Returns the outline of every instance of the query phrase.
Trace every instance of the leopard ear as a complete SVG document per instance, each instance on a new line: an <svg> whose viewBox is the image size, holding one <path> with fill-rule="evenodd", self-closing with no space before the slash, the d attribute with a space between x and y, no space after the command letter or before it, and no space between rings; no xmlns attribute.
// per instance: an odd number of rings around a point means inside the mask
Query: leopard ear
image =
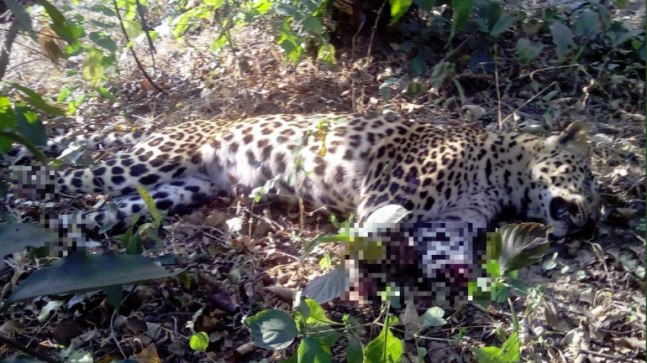
<svg viewBox="0 0 647 363"><path fill-rule="evenodd" d="M558 142L560 146L567 147L576 151L587 153L589 149L588 144L588 127L584 121L575 121L569 125L569 126L558 135Z"/></svg>

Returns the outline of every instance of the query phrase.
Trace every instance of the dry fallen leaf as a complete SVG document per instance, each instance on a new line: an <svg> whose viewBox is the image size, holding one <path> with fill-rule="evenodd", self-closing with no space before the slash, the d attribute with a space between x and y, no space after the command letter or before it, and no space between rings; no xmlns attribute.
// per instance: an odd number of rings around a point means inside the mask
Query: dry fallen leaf
<svg viewBox="0 0 647 363"><path fill-rule="evenodd" d="M161 363L161 360L158 355L157 352L156 348L154 344L150 344L142 349L142 351L138 354L137 355L137 361L140 363Z"/></svg>

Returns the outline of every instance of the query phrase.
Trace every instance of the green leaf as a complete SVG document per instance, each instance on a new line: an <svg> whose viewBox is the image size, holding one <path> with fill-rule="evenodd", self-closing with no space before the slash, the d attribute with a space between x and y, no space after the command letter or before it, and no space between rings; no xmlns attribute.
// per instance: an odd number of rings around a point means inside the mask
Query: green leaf
<svg viewBox="0 0 647 363"><path fill-rule="evenodd" d="M11 101L5 96L0 96L0 130L7 132L13 132L16 127L16 117L12 107ZM0 137L0 153L5 153L11 150L13 142L13 140L9 138L5 137ZM0 261L0 266L2 263Z"/></svg>
<svg viewBox="0 0 647 363"><path fill-rule="evenodd" d="M412 0L389 0L390 7L391 11L390 24L388 25L393 25L397 23L403 15L404 15L408 12L410 7L412 3Z"/></svg>
<svg viewBox="0 0 647 363"><path fill-rule="evenodd" d="M91 291L99 290L116 285L129 285L151 280L172 277L176 274L167 271L148 258L138 255L116 255L112 253L106 253L99 255L92 255L81 251L70 254L50 267L43 268L33 273L19 286L13 292L5 303L11 303L39 296Z"/></svg>
<svg viewBox="0 0 647 363"><path fill-rule="evenodd" d="M352 335L347 339L349 340L348 345L346 351L346 358L348 363L363 363L364 347L359 339Z"/></svg>
<svg viewBox="0 0 647 363"><path fill-rule="evenodd" d="M364 363L400 362L404 351L403 343L399 338L395 337L388 326L390 324L385 324L380 334L373 340L367 344L364 353Z"/></svg>
<svg viewBox="0 0 647 363"><path fill-rule="evenodd" d="M305 294L318 302L322 304L332 300L342 295L347 289L349 285L349 282L346 270L343 266L339 266L326 274L315 278L308 283L304 289Z"/></svg>
<svg viewBox="0 0 647 363"><path fill-rule="evenodd" d="M445 81L453 76L455 72L455 68L454 64L446 61L437 63L433 68L430 81L433 87L437 89L440 89Z"/></svg>
<svg viewBox="0 0 647 363"><path fill-rule="evenodd" d="M27 107L22 105L17 105L15 109L16 117L16 125L19 132L26 140L35 145L45 145L47 142L47 137L45 128L37 114Z"/></svg>
<svg viewBox="0 0 647 363"><path fill-rule="evenodd" d="M572 30L569 27L558 21L554 21L549 27L552 35L553 41L557 48L557 55L560 60L566 55L570 53L575 47Z"/></svg>
<svg viewBox="0 0 647 363"><path fill-rule="evenodd" d="M148 190L141 186L142 185L137 185L136 188L139 194L144 201L152 218L156 225L156 227L160 225L162 220L162 216L153 199Z"/></svg>
<svg viewBox="0 0 647 363"><path fill-rule="evenodd" d="M83 74L84 78L90 81L95 88L104 77L105 72L103 64L104 55L102 51L96 48L90 48L87 52L87 57L83 69Z"/></svg>
<svg viewBox="0 0 647 363"><path fill-rule="evenodd" d="M89 37L94 43L110 52L115 52L118 48L118 47L114 40L106 33L101 31L96 31L98 32L93 32L89 33Z"/></svg>
<svg viewBox="0 0 647 363"><path fill-rule="evenodd" d="M461 31L466 21L470 16L475 0L451 0L451 6L453 14L453 23L452 21L450 40L454 37L456 33Z"/></svg>
<svg viewBox="0 0 647 363"><path fill-rule="evenodd" d="M501 242L501 253L498 260L502 276L511 272L538 262L544 256L549 246L549 242L547 238L549 227L536 223L523 223L519 224L510 224L503 227L496 232L500 234Z"/></svg>
<svg viewBox="0 0 647 363"><path fill-rule="evenodd" d="M209 344L209 337L207 333L203 332L198 332L193 334L192 334L189 341L189 345L192 350L199 352L205 352Z"/></svg>
<svg viewBox="0 0 647 363"><path fill-rule="evenodd" d="M16 83L9 83L12 87L26 95L28 97L24 100L32 106L48 114L57 115L64 115L64 111L53 106L48 103L37 93L31 89Z"/></svg>
<svg viewBox="0 0 647 363"><path fill-rule="evenodd" d="M435 0L413 0L413 4L414 3L421 9L426 11L430 11L435 6L436 2Z"/></svg>
<svg viewBox="0 0 647 363"><path fill-rule="evenodd" d="M0 224L0 241L4 241L0 245L0 256L4 256L21 251L28 247L39 248L44 246L48 243L53 243L58 240L58 235L55 233L37 224L31 223L20 223L16 224ZM0 259L0 269L4 267L4 259Z"/></svg>
<svg viewBox="0 0 647 363"><path fill-rule="evenodd" d="M322 34L323 30L323 25L319 19L313 16L308 16L303 20L302 24L302 28L304 32L317 36Z"/></svg>
<svg viewBox="0 0 647 363"><path fill-rule="evenodd" d="M438 327L447 324L447 321L443 317L445 313L443 309L439 307L431 307L425 312L421 318L422 319L422 323L421 330L429 327Z"/></svg>
<svg viewBox="0 0 647 363"><path fill-rule="evenodd" d="M519 59L522 64L527 64L537 58L543 49L543 45L539 43L535 44L526 38L521 38L517 40L516 48Z"/></svg>
<svg viewBox="0 0 647 363"><path fill-rule="evenodd" d="M11 13L15 16L19 26L21 30L28 33L32 31L32 24L30 16L22 4L20 4L12 0L4 0L5 5L10 9Z"/></svg>
<svg viewBox="0 0 647 363"><path fill-rule="evenodd" d="M298 348L297 353L298 358L299 362L318 363L323 363L332 362L332 354L329 346L327 346L318 339L310 337L305 337L301 342Z"/></svg>
<svg viewBox="0 0 647 363"><path fill-rule="evenodd" d="M598 14L590 9L585 9L579 13L578 20L576 21L574 30L576 35L585 37L591 40L595 39L602 30L602 25L599 18Z"/></svg>
<svg viewBox="0 0 647 363"><path fill-rule="evenodd" d="M308 326L312 326L324 324L326 325L331 324L337 324L328 318L323 308L319 304L316 300L312 299L305 299L304 301L306 305L307 305L309 309L309 313L307 317L306 323Z"/></svg>
<svg viewBox="0 0 647 363"><path fill-rule="evenodd" d="M266 349L272 349L277 350L287 348L293 341L296 338L297 330L296 324L290 315L283 311L274 309L268 309L260 312L252 316L245 319L244 323L250 330L252 338L257 346Z"/></svg>
<svg viewBox="0 0 647 363"><path fill-rule="evenodd" d="M515 18L510 16L504 15L502 15L494 25L490 31L490 35L495 36L497 36L505 31L511 26L514 24Z"/></svg>
<svg viewBox="0 0 647 363"><path fill-rule="evenodd" d="M318 59L330 65L332 65L336 64L335 53L335 48L332 44L328 43L321 45L318 50L317 59Z"/></svg>
<svg viewBox="0 0 647 363"><path fill-rule="evenodd" d="M85 33L84 29L78 25L68 22L60 24L50 24L51 29L59 36L71 45L75 45L73 49L78 49L81 47L78 43L79 38L84 37ZM69 53L66 48L66 53L70 54Z"/></svg>
<svg viewBox="0 0 647 363"><path fill-rule="evenodd" d="M100 86L101 87L97 87L97 92L104 97L109 100L114 102L114 101L118 100L116 98L107 88Z"/></svg>
<svg viewBox="0 0 647 363"><path fill-rule="evenodd" d="M414 76L420 76L427 72L428 68L427 62L426 61L422 56L418 55L417 56L413 58L410 62L410 64L411 70Z"/></svg>
<svg viewBox="0 0 647 363"><path fill-rule="evenodd" d="M503 344L501 348L492 346L479 348L475 351L479 363L516 363L520 361L520 342L517 332L513 332Z"/></svg>
<svg viewBox="0 0 647 363"><path fill-rule="evenodd" d="M112 8L107 6L103 4L96 4L88 8L93 11L98 12L109 17L116 17L116 14Z"/></svg>
<svg viewBox="0 0 647 363"><path fill-rule="evenodd" d="M38 5L39 4L45 8L45 10L48 14L54 23L54 24L61 25L65 22L65 18L61 12L53 5L48 1L46 0L37 0L35 1Z"/></svg>
<svg viewBox="0 0 647 363"><path fill-rule="evenodd" d="M119 310L121 303L123 299L123 289L121 285L113 285L115 286L110 286L103 289L103 291L106 295L106 299L110 305L114 307L115 309Z"/></svg>

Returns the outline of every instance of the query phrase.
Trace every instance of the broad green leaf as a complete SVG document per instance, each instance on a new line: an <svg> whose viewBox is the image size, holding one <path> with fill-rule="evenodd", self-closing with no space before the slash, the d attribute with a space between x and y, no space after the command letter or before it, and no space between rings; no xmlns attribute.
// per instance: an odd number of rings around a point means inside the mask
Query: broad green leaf
<svg viewBox="0 0 647 363"><path fill-rule="evenodd" d="M490 31L490 35L495 36L496 36L502 33L508 29L508 28L514 24L515 18L511 16L506 15L502 15L494 25Z"/></svg>
<svg viewBox="0 0 647 363"><path fill-rule="evenodd" d="M83 69L83 74L84 78L90 81L93 86L97 86L100 81L104 78L104 67L102 63L104 56L103 52L96 48L90 48L87 52L87 57Z"/></svg>
<svg viewBox="0 0 647 363"><path fill-rule="evenodd" d="M162 220L162 216L159 210L155 204L154 200L148 191L143 186L137 185L136 187L139 194L143 199L154 222L159 226Z"/></svg>
<svg viewBox="0 0 647 363"><path fill-rule="evenodd" d="M394 25L399 21L401 17L407 13L412 3L412 0L389 0L390 7L391 11L390 21L390 25Z"/></svg>
<svg viewBox="0 0 647 363"><path fill-rule="evenodd" d="M549 27L552 35L553 41L557 48L557 55L559 59L561 59L575 48L575 42L574 44L573 34L570 28L562 23L558 21L554 21Z"/></svg>
<svg viewBox="0 0 647 363"><path fill-rule="evenodd" d="M290 315L283 311L274 309L268 309L260 312L244 320L244 324L250 329L250 332L256 346L266 349L272 349L277 350L287 348L293 341L296 338L297 330L296 324Z"/></svg>
<svg viewBox="0 0 647 363"><path fill-rule="evenodd" d="M474 352L477 358L478 363L504 363L499 360L502 350L498 347L490 346L485 347L477 348Z"/></svg>
<svg viewBox="0 0 647 363"><path fill-rule="evenodd" d="M346 358L348 363L363 363L364 347L359 339L352 335L348 337L349 341L346 351Z"/></svg>
<svg viewBox="0 0 647 363"><path fill-rule="evenodd" d="M75 48L72 48L73 50L69 51L66 48L66 54L71 54L69 53L75 49L77 50L81 47L78 43L79 38L84 37L85 33L84 29L80 26L69 22L67 22L60 24L50 24L51 29L59 36L71 45L75 45Z"/></svg>
<svg viewBox="0 0 647 363"><path fill-rule="evenodd" d="M516 48L519 59L522 64L527 64L537 58L543 49L543 45L540 43L534 44L526 38L521 38L517 40Z"/></svg>
<svg viewBox="0 0 647 363"><path fill-rule="evenodd" d="M303 20L302 24L302 28L304 32L314 35L321 35L323 31L323 25L319 19L313 16L308 16Z"/></svg>
<svg viewBox="0 0 647 363"><path fill-rule="evenodd" d="M348 288L349 282L346 270L343 266L339 266L326 274L315 278L308 283L304 289L305 294L316 301L322 304L332 300L342 295Z"/></svg>
<svg viewBox="0 0 647 363"><path fill-rule="evenodd" d="M12 87L18 90L27 96L25 100L28 103L32 106L48 114L57 115L64 115L64 112L60 109L53 106L48 103L36 92L31 89L16 83L9 83Z"/></svg>
<svg viewBox="0 0 647 363"><path fill-rule="evenodd" d="M116 255L112 253L107 253L99 255L86 254L83 250L73 253L50 266L34 272L17 287L5 303L11 303L39 296L101 290L108 287L118 285L129 285L151 280L172 277L176 274L167 271L148 258L137 255Z"/></svg>
<svg viewBox="0 0 647 363"><path fill-rule="evenodd" d="M403 342L392 333L390 328L385 324L380 334L373 340L367 344L364 353L364 363L400 362L401 361L404 350Z"/></svg>
<svg viewBox="0 0 647 363"><path fill-rule="evenodd" d="M89 8L90 10L101 13L109 17L116 17L116 14L112 8L107 6L103 4L95 4Z"/></svg>
<svg viewBox="0 0 647 363"><path fill-rule="evenodd" d="M330 347L334 346L338 339L339 339L343 336L340 332L335 330L329 325L318 325L307 329L307 335L311 337L315 338L320 341L325 345Z"/></svg>
<svg viewBox="0 0 647 363"><path fill-rule="evenodd" d="M106 33L101 31L89 33L89 37L94 43L110 52L115 52L118 48L118 47L114 40Z"/></svg>
<svg viewBox="0 0 647 363"><path fill-rule="evenodd" d="M27 107L22 105L15 106L16 122L17 129L23 138L34 145L45 145L47 142L47 137L45 128L41 121L36 113Z"/></svg>
<svg viewBox="0 0 647 363"><path fill-rule="evenodd" d="M205 352L209 344L209 337L207 333L203 332L197 332L193 334L192 334L189 341L189 345L192 350L200 352Z"/></svg>
<svg viewBox="0 0 647 363"><path fill-rule="evenodd" d="M46 0L37 0L35 1L38 5L39 4L45 8L45 10L48 14L54 23L54 24L61 25L65 22L65 18L61 12L53 5L48 1Z"/></svg>
<svg viewBox="0 0 647 363"><path fill-rule="evenodd" d="M97 87L97 92L104 97L109 100L114 102L114 101L118 100L116 98L107 88L100 86L101 87Z"/></svg>
<svg viewBox="0 0 647 363"><path fill-rule="evenodd" d="M464 25L466 21L470 16L475 0L451 0L451 6L453 14L453 22L452 22L450 39L449 40L453 39L454 35L462 30Z"/></svg>
<svg viewBox="0 0 647 363"><path fill-rule="evenodd" d="M427 72L428 68L427 62L425 60L422 56L419 55L410 60L410 64L411 70L414 76L420 76Z"/></svg>
<svg viewBox="0 0 647 363"><path fill-rule="evenodd" d="M602 30L602 26L598 14L590 9L585 9L579 13L578 20L576 21L574 30L576 35L585 37L591 40L595 39Z"/></svg>
<svg viewBox="0 0 647 363"><path fill-rule="evenodd" d="M7 7L15 17L21 30L27 33L32 32L32 24L30 16L22 4L20 4L12 0L4 0L4 2Z"/></svg>
<svg viewBox="0 0 647 363"><path fill-rule="evenodd" d="M13 111L11 102L8 98L4 96L0 96L0 130L7 132L13 132L16 127L16 119L14 111ZM13 142L13 140L7 137L0 136L0 153L5 153L11 150Z"/></svg>
<svg viewBox="0 0 647 363"><path fill-rule="evenodd" d="M447 321L443 317L445 313L443 309L439 307L431 307L425 312L421 318L422 319L422 323L421 330L429 327L438 327L447 324Z"/></svg>
<svg viewBox="0 0 647 363"><path fill-rule="evenodd" d="M435 6L436 2L435 0L413 0L413 4L414 3L421 9L427 11L429 11Z"/></svg>
<svg viewBox="0 0 647 363"><path fill-rule="evenodd" d="M510 224L503 227L496 232L500 234L501 242L501 253L498 259L501 270L501 274L503 275L538 262L544 255L548 249L549 243L547 234L550 228L537 223L523 223L519 224Z"/></svg>
<svg viewBox="0 0 647 363"><path fill-rule="evenodd" d="M437 63L433 68L430 81L433 87L437 89L441 88L441 87L445 81L453 76L455 72L455 68L454 64L446 61Z"/></svg>
<svg viewBox="0 0 647 363"><path fill-rule="evenodd" d="M321 45L318 50L317 59L318 59L330 65L332 65L336 64L335 53L335 48L332 44L328 43Z"/></svg>
<svg viewBox="0 0 647 363"><path fill-rule="evenodd" d="M121 303L123 299L123 289L121 285L115 285L113 286L109 286L103 289L102 289L106 296L106 299L109 304L116 309L119 310Z"/></svg>
<svg viewBox="0 0 647 363"><path fill-rule="evenodd" d="M306 305L307 305L309 309L309 313L306 322L310 326L325 324L327 325L330 324L337 324L328 318L323 308L319 304L316 300L307 298L304 301Z"/></svg>
<svg viewBox="0 0 647 363"><path fill-rule="evenodd" d="M332 354L329 346L325 345L323 342L318 339L310 337L304 337L298 347L297 354L299 362L318 363L325 363L332 362Z"/></svg>
<svg viewBox="0 0 647 363"><path fill-rule="evenodd" d="M479 348L475 351L479 363L516 363L520 361L520 342L517 332L513 332L503 344L501 348L492 346Z"/></svg>

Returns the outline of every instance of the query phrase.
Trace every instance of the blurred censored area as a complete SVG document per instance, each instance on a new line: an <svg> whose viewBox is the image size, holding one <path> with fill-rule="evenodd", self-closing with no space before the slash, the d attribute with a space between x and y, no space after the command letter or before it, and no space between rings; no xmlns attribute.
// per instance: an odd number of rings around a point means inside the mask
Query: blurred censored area
<svg viewBox="0 0 647 363"><path fill-rule="evenodd" d="M56 171L46 166L30 165L16 165L11 167L11 176L13 184L12 191L17 198L22 198L30 200L42 201L54 198L56 192Z"/></svg>
<svg viewBox="0 0 647 363"><path fill-rule="evenodd" d="M453 305L468 302L468 282L476 281L485 259L485 250L486 228L478 226L471 222L450 220L446 221L422 222L391 225L363 227L364 230L379 231L368 237L358 237L347 250L345 262L349 276L350 283L349 298L362 303L376 302L384 298L388 299L432 301L439 305Z"/></svg>
<svg viewBox="0 0 647 363"><path fill-rule="evenodd" d="M55 208L48 207L48 202L56 195L56 171L49 167L30 165L17 165L11 167L11 176L13 185L12 192L21 203L38 203L40 208L45 211L40 217L40 224L48 230L52 232L50 241L47 241L50 256L65 257L71 252L87 248L90 240L86 234L87 227L83 213L63 213Z"/></svg>

